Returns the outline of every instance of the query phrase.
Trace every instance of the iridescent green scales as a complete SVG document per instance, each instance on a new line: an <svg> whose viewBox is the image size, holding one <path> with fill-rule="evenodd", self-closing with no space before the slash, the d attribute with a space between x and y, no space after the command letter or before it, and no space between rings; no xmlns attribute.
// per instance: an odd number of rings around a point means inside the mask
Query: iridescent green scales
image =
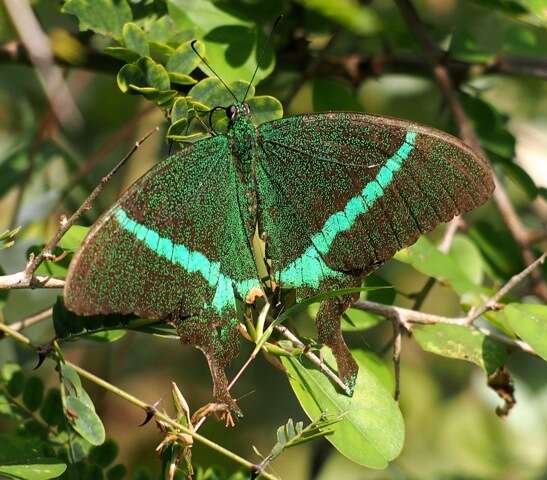
<svg viewBox="0 0 547 480"><path fill-rule="evenodd" d="M405 121L354 113L327 113L291 117L253 127L245 105L236 104L226 133L197 142L157 165L130 188L113 208L95 224L71 265L65 289L66 306L80 314L132 313L175 323L183 341L198 346L206 355L213 375L214 397L238 412L237 406L228 393L224 366L238 353L236 301L252 301L262 290L251 247L256 228L266 244L266 254L275 284L295 288L300 298L334 288L360 284L362 277L439 223L482 204L494 190L491 173L486 163L458 140L447 134ZM340 316L353 299L332 299L321 304L317 320L319 339L331 347L337 360L340 377L352 388L358 370L345 344L339 328Z"/></svg>

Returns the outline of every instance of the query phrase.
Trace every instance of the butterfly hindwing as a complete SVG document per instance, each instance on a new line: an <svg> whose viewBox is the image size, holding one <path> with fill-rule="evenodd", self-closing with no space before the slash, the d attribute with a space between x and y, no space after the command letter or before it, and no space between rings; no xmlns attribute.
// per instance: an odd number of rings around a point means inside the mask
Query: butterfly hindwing
<svg viewBox="0 0 547 480"><path fill-rule="evenodd" d="M450 219L483 203L493 191L492 177L487 164L460 141L447 134L406 121L355 113L336 112L289 117L262 125L259 130L262 153L257 169L257 181L259 192L259 227L266 242L268 255L277 279L283 284L308 291L318 292L339 284L345 275L365 274L394 255L396 251L413 243L419 235Z"/></svg>

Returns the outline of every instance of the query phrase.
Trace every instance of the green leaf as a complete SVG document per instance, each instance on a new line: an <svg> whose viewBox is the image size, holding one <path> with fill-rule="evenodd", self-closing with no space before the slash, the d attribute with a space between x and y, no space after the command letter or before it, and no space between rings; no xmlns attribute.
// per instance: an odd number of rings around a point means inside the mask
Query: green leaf
<svg viewBox="0 0 547 480"><path fill-rule="evenodd" d="M101 420L95 412L95 411L79 399L71 395L66 397L66 407L67 415L71 422L73 429L92 445L101 445L105 440L105 431Z"/></svg>
<svg viewBox="0 0 547 480"><path fill-rule="evenodd" d="M78 250L89 230L89 227L86 227L77 225L73 225L64 235L59 242L59 246L64 250L71 252L74 252Z"/></svg>
<svg viewBox="0 0 547 480"><path fill-rule="evenodd" d="M129 22L124 25L122 30L123 40L126 47L131 50L135 52L142 57L146 57L150 55L150 51L146 37L145 33L136 23Z"/></svg>
<svg viewBox="0 0 547 480"><path fill-rule="evenodd" d="M35 377L29 377L26 381L22 396L23 402L26 407L31 411L36 411L42 402L44 394L44 387L43 383L39 378Z"/></svg>
<svg viewBox="0 0 547 480"><path fill-rule="evenodd" d="M6 10L3 1L0 5L0 42L5 43L11 40L15 40L18 36L12 24L11 19Z"/></svg>
<svg viewBox="0 0 547 480"><path fill-rule="evenodd" d="M234 98L218 78L209 77L199 82L190 89L188 96L204 105L209 109L218 106L222 106L226 107L234 103ZM242 98L248 86L248 82L235 81L227 84L237 98ZM254 89L250 88L250 96L254 95Z"/></svg>
<svg viewBox="0 0 547 480"><path fill-rule="evenodd" d="M124 65L118 73L117 78L118 86L123 93L134 93L135 91L141 93L147 93L156 95L160 92L165 91L170 91L170 83L169 76L163 66L155 62L150 57L142 57L135 63ZM176 91L173 96L177 93Z"/></svg>
<svg viewBox="0 0 547 480"><path fill-rule="evenodd" d="M515 138L509 131L507 127L508 118L500 112L490 103L479 97L461 93L461 97L463 105L472 122L473 126L476 130L479 136L482 146L488 151L508 161L512 161L515 155Z"/></svg>
<svg viewBox="0 0 547 480"><path fill-rule="evenodd" d="M62 381L62 386L66 395L68 396L77 397L85 406L94 411L94 406L91 399L83 387L80 377L74 368L70 365L62 361L59 365L59 369Z"/></svg>
<svg viewBox="0 0 547 480"><path fill-rule="evenodd" d="M511 303L503 310L508 320L509 324L522 340L526 342L545 360L547 360L547 306L543 305Z"/></svg>
<svg viewBox="0 0 547 480"><path fill-rule="evenodd" d="M20 413L18 408L12 404L12 403L5 394L0 391L0 416L4 416L18 420L20 420L24 417Z"/></svg>
<svg viewBox="0 0 547 480"><path fill-rule="evenodd" d="M179 85L194 85L198 82L194 78L188 75L179 73L170 72L168 73L171 83Z"/></svg>
<svg viewBox="0 0 547 480"><path fill-rule="evenodd" d="M356 34L364 35L368 35L379 32L381 28L380 18L377 15L371 8L361 5L357 0L337 0L335 3L330 0L299 0L305 7L318 13L330 19Z"/></svg>
<svg viewBox="0 0 547 480"><path fill-rule="evenodd" d="M117 59L130 63L137 61L139 57L137 53L127 48L115 46L111 47L106 47L103 52Z"/></svg>
<svg viewBox="0 0 547 480"><path fill-rule="evenodd" d="M221 78L228 82L243 79L250 79L257 65L257 59L261 51L260 65L255 78L256 84L272 72L274 64L274 57L270 42L268 42L262 28L251 21L239 17L209 0L204 0L197 2L193 0L170 0L168 6L171 17L181 29L193 27L196 37L206 44L207 60ZM204 65L199 67L210 76L214 75Z"/></svg>
<svg viewBox="0 0 547 480"><path fill-rule="evenodd" d="M24 386L24 376L19 365L11 362L7 362L2 366L1 371L1 376L3 383L5 383L9 394L14 397L18 396L22 393Z"/></svg>
<svg viewBox="0 0 547 480"><path fill-rule="evenodd" d="M119 449L116 443L112 440L108 438L102 445L93 447L90 451L89 456L90 461L97 464L103 468L105 468L112 464L118 454Z"/></svg>
<svg viewBox="0 0 547 480"><path fill-rule="evenodd" d="M354 308L349 308L342 317L342 331L359 331L372 328L385 321L384 317L365 311Z"/></svg>
<svg viewBox="0 0 547 480"><path fill-rule="evenodd" d="M459 261L456 257L440 252L437 247L433 245L427 237L423 236L413 245L398 252L394 258L410 265L418 271L424 274L450 284L453 289L461 296L466 295L466 302L476 304L481 302L481 294L488 293L483 287L474 283L464 271L460 265Z"/></svg>
<svg viewBox="0 0 547 480"><path fill-rule="evenodd" d="M202 62L191 47L191 41L181 44L170 57L166 65L166 69L170 73L189 74ZM200 42L196 42L194 46L201 56L205 56L205 46Z"/></svg>
<svg viewBox="0 0 547 480"><path fill-rule="evenodd" d="M372 468L382 469L387 467L388 463L399 455L404 442L404 425L402 416L396 403L393 399L393 392L387 390L370 366L368 358L353 352L359 367L359 372L354 394L351 398L339 392L327 377L304 357L280 357L286 368L291 386L304 410L310 419L315 420L325 413L342 417L340 421L330 427L334 431L326 437L342 455L356 463ZM323 349L324 357L330 366L335 363L329 349Z"/></svg>
<svg viewBox="0 0 547 480"><path fill-rule="evenodd" d="M136 64L140 69L143 72L146 84L141 86L149 86L161 91L168 90L170 89L170 82L168 74L164 67L148 57L143 57L136 62Z"/></svg>
<svg viewBox="0 0 547 480"><path fill-rule="evenodd" d="M482 284L484 275L484 262L479 249L467 236L460 234L456 234L452 242L448 255L453 261L459 265L461 270L471 282L478 285Z"/></svg>
<svg viewBox="0 0 547 480"><path fill-rule="evenodd" d="M283 107L280 101L271 96L256 96L247 100L251 113L252 122L257 126L263 123L279 119L283 117Z"/></svg>
<svg viewBox="0 0 547 480"><path fill-rule="evenodd" d="M4 231L5 232L0 233L0 250L4 249L9 248L14 245L15 241L15 238L19 232L21 228L22 227L18 227L10 231L9 229Z"/></svg>
<svg viewBox="0 0 547 480"><path fill-rule="evenodd" d="M512 162L501 162L500 165L505 172L526 194L530 200L534 200L538 194L538 189L533 180L527 172L521 167L517 164Z"/></svg>
<svg viewBox="0 0 547 480"><path fill-rule="evenodd" d="M413 331L414 337L420 346L426 351L446 357L468 361L478 365L490 374L505 363L507 356L507 351L504 345L476 330L464 326L443 324L414 326Z"/></svg>
<svg viewBox="0 0 547 480"><path fill-rule="evenodd" d="M0 169L3 173L0 176L0 197L2 197L15 186L20 184L26 176L29 171L34 174L38 173L47 164L51 157L50 153L46 150L38 151L33 155L30 155L29 144L23 143L12 149L0 159Z"/></svg>
<svg viewBox="0 0 547 480"><path fill-rule="evenodd" d="M277 441L271 451L266 458L261 464L263 468L288 449L294 446L302 444L323 436L330 434L332 431L329 427L335 423L340 421L341 417L330 417L326 414L318 418L305 427L303 426L303 422L297 422L296 425L290 417L286 424L279 426L276 433Z"/></svg>
<svg viewBox="0 0 547 480"><path fill-rule="evenodd" d="M116 341L124 337L127 332L126 330L116 329L111 329L113 330L108 330L96 332L85 334L82 338L104 343Z"/></svg>
<svg viewBox="0 0 547 480"><path fill-rule="evenodd" d="M38 443L35 439L29 440L0 432L0 476L3 474L13 478L29 480L46 480L56 478L63 474L67 467L61 460L44 455L42 445Z"/></svg>
<svg viewBox="0 0 547 480"><path fill-rule="evenodd" d="M174 141L179 141L180 137L185 135L187 130L188 124L187 120L183 119L172 123L168 129L166 136L166 138L170 139Z"/></svg>
<svg viewBox="0 0 547 480"><path fill-rule="evenodd" d="M150 50L150 57L155 61L163 65L167 63L168 60L175 50L167 44L159 42L151 41L148 43Z"/></svg>
<svg viewBox="0 0 547 480"><path fill-rule="evenodd" d="M480 249L482 254L497 275L504 279L508 278L522 270L521 255L520 248L514 239L507 230L483 221L478 221L467 232L469 237Z"/></svg>
<svg viewBox="0 0 547 480"><path fill-rule="evenodd" d="M143 72L141 70L135 63L131 63L123 66L119 71L117 75L117 83L120 90L124 93L136 93L130 90L130 85L142 85L146 84L146 79Z"/></svg>
<svg viewBox="0 0 547 480"><path fill-rule="evenodd" d="M131 10L126 0L67 0L62 8L63 12L75 15L79 21L80 30L92 30L97 33L117 38L121 36L124 24L132 20L132 15Z"/></svg>
<svg viewBox="0 0 547 480"><path fill-rule="evenodd" d="M481 5L489 9L495 9L504 14L515 18L521 21L525 21L535 25L540 25L547 26L547 13L545 7L545 2L542 0L473 0L474 3Z"/></svg>
<svg viewBox="0 0 547 480"><path fill-rule="evenodd" d="M178 97L175 101L172 107L171 112L171 122L174 123L183 120L188 121L188 107L186 99L183 97Z"/></svg>

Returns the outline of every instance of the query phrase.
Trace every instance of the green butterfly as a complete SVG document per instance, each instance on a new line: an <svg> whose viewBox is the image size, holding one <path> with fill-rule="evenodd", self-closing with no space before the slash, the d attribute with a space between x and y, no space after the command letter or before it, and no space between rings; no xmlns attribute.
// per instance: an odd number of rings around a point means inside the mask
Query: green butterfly
<svg viewBox="0 0 547 480"><path fill-rule="evenodd" d="M266 289L257 272L252 243L256 231L264 242L271 286L294 287L298 299L334 289L361 285L362 278L438 224L483 204L495 188L488 164L458 139L439 131L402 120L356 113L338 112L293 116L254 127L249 106L242 100L225 109L229 121L228 132L200 140L156 165L127 191L116 204L95 223L70 266L65 289L65 303L70 310L83 315L132 313L147 318L164 320L175 324L183 342L197 346L205 354L212 374L214 401L225 403L233 412L240 413L237 405L230 395L224 368L238 353L236 301L251 302ZM351 390L354 386L358 368L341 335L340 318L355 298L349 297L324 300L316 319L319 341L329 346L335 355L340 377Z"/></svg>

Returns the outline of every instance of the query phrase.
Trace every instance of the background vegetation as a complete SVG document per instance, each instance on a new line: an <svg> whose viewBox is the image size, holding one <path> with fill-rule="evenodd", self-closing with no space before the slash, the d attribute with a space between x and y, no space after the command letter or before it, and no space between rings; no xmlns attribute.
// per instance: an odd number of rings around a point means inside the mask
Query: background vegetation
<svg viewBox="0 0 547 480"><path fill-rule="evenodd" d="M135 0L3 0L0 11L0 269L0 477L37 479L58 478L187 478L191 453L195 479L249 478L253 463L267 465L266 478L306 479L441 478L541 479L547 477L547 268L540 264L547 244L547 84L547 3L543 0L399 1ZM210 417L191 439L191 414L211 399L209 371L199 351L180 346L170 329L138 319L127 324L109 316L84 322L65 311L58 297L71 258L89 226L134 180L183 142L205 137L210 108L231 103L231 97L189 47L190 40L236 93L246 90L256 64L260 66L249 98L257 123L304 111L357 110L414 120L454 133L488 157L496 172L498 187L493 199L475 212L444 226L400 253L366 281L367 285L394 287L366 292L345 321L345 332L361 368L362 381L355 398L348 401L309 360L318 359L312 323L316 304L293 307L283 325L289 329L264 336L259 322L247 326L249 336L228 377L233 378L248 358L252 359L233 389L246 416L231 430ZM101 182L133 145L160 126L108 182ZM279 13L286 15L270 40L266 38ZM223 113L211 119L218 132L226 127ZM299 341L312 346L307 358ZM38 357L46 362L33 372ZM155 420L138 429L144 418ZM392 395L400 389L398 404Z"/></svg>

